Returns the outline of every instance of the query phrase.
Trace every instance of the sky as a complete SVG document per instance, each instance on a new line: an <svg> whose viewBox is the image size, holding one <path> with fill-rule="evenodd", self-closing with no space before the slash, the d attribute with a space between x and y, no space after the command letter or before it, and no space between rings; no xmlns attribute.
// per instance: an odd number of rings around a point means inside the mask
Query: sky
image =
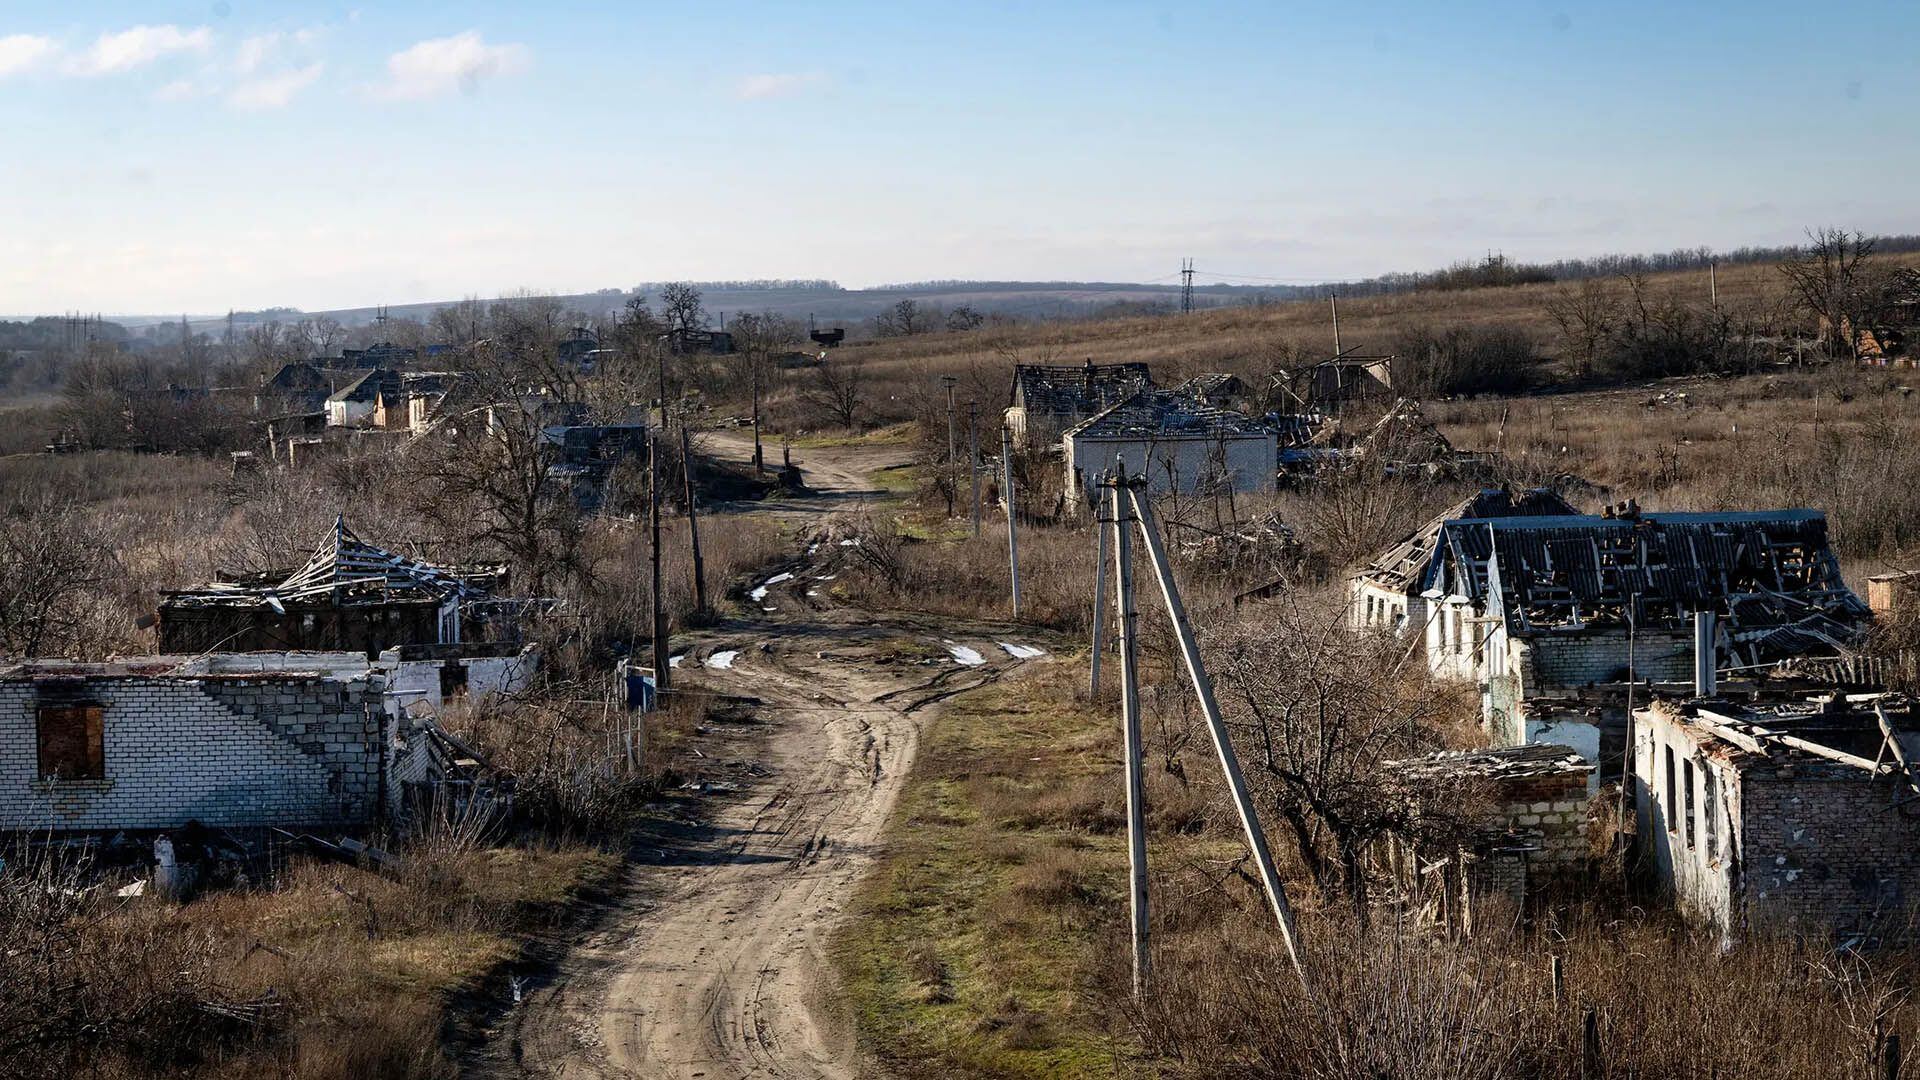
<svg viewBox="0 0 1920 1080"><path fill-rule="evenodd" d="M533 292L579 292L673 279L832 278L850 287L932 279L1175 281L1181 258L1193 258L1203 280L1309 282L1431 268L1497 251L1520 260L1798 241L1812 225L1920 233L1920 51L1920 3L1681 2L1157 3L576 3L74 2L0 0L0 313L213 313L281 305L311 310Z"/></svg>

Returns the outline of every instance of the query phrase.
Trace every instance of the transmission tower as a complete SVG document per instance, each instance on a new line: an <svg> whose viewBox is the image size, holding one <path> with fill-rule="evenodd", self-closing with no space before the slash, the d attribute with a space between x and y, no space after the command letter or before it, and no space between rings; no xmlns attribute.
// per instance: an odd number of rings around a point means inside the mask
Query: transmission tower
<svg viewBox="0 0 1920 1080"><path fill-rule="evenodd" d="M1194 271L1192 258L1183 259L1181 274L1183 281L1181 296L1181 310L1183 314L1193 312L1193 279Z"/></svg>

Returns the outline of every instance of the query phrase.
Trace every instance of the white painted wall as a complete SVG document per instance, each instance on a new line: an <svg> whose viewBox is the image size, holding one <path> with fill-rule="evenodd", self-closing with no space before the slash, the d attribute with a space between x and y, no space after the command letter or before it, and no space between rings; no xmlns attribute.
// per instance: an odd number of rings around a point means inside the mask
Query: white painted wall
<svg viewBox="0 0 1920 1080"><path fill-rule="evenodd" d="M1086 499L1097 496L1099 476L1113 465L1117 454L1124 460L1128 474L1146 473L1150 493L1190 492L1219 469L1223 441L1213 436L1179 436L1148 440L1133 438L1107 438L1078 434L1064 437L1066 487L1072 491L1077 485ZM1270 432L1229 436L1224 442L1224 464L1235 492L1261 492L1274 490L1277 482L1277 437ZM1172 464L1173 476L1169 478L1168 463Z"/></svg>

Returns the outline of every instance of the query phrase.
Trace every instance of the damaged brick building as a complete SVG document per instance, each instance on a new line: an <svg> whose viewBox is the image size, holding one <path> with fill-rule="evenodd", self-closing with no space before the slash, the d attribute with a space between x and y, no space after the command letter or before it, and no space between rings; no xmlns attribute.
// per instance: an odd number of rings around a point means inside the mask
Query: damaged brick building
<svg viewBox="0 0 1920 1080"><path fill-rule="evenodd" d="M1910 702L1898 695L1828 693L1814 696L1767 696L1741 702L1719 698L1655 702L1634 714L1636 836L1640 861L1686 917L1732 936L1772 927L1853 937L1902 925L1920 896L1920 780L1909 766L1920 746Z"/></svg>
<svg viewBox="0 0 1920 1080"><path fill-rule="evenodd" d="M182 653L264 650L357 650L370 657L390 647L515 639L519 603L495 596L506 577L500 566L454 567L436 565L390 552L359 540L340 517L305 565L295 571L233 576L191 589L166 594L158 609L158 650Z"/></svg>
<svg viewBox="0 0 1920 1080"><path fill-rule="evenodd" d="M1420 629L1429 667L1439 677L1472 681L1481 688L1484 720L1494 743L1564 742L1600 764L1603 777L1617 772L1624 748L1627 683L1688 682L1694 673L1694 615L1715 615L1714 668L1756 670L1791 659L1842 654L1862 635L1871 617L1866 605L1846 587L1829 544L1825 515L1809 509L1697 513L1646 513L1625 507L1605 515L1507 517L1444 522L1434 539L1434 555L1422 582L1428 613Z"/></svg>
<svg viewBox="0 0 1920 1080"><path fill-rule="evenodd" d="M222 828L287 827L355 828L379 822L400 823L402 813L438 785L479 766L438 724L437 717L449 696L482 697L514 692L525 686L539 663L535 649L481 648L450 655L395 649L372 661L357 653L254 653L143 657L100 663L34 660L0 667L0 831L94 832L177 829L191 822Z"/></svg>

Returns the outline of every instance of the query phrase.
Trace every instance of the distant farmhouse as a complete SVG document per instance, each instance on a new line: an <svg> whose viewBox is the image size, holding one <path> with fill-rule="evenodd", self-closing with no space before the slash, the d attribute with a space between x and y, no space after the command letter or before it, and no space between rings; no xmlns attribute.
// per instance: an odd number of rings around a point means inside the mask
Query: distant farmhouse
<svg viewBox="0 0 1920 1080"><path fill-rule="evenodd" d="M1066 484L1091 505L1097 497L1099 479L1121 459L1129 475L1144 475L1150 492L1269 492L1275 487L1278 437L1272 427L1238 413L1222 409L1180 391L1144 389L1069 429L1063 436Z"/></svg>
<svg viewBox="0 0 1920 1080"><path fill-rule="evenodd" d="M1071 428L1143 391L1155 387L1147 364L1139 363L1096 365L1090 359L1082 366L1015 365L1010 403L1005 412L1005 423L1017 448L1030 449L1059 446L1062 436Z"/></svg>

